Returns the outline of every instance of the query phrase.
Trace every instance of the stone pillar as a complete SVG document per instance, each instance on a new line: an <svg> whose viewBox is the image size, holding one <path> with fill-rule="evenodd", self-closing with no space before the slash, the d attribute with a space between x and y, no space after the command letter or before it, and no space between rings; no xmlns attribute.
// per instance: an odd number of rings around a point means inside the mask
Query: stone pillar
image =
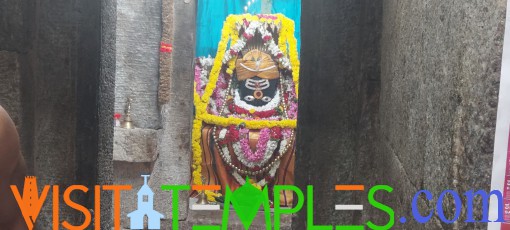
<svg viewBox="0 0 510 230"><path fill-rule="evenodd" d="M394 187L395 191L383 200L396 211L396 217L411 217L411 199L417 190L428 189L435 197L430 202L420 198L419 205L422 211L434 208L438 197L443 190L448 189L456 190L461 194L468 190L490 190L490 179L499 84L506 4L505 0L483 1L384 1L383 26L381 45L381 69L380 126L378 148L373 151L380 155L377 172L388 183ZM406 229L426 228L431 229L482 229L488 227L482 223L464 223L466 207L462 206L461 220L452 226L441 223L436 211L428 224L422 225L411 222L404 225ZM453 219L455 203L448 195L443 204L446 218ZM481 220L482 208L481 199L474 199L474 219ZM365 219L371 218L385 221L385 213L366 213ZM461 196L465 205L465 197Z"/></svg>
<svg viewBox="0 0 510 230"><path fill-rule="evenodd" d="M378 36L381 7L376 1L354 0L343 1L329 0L303 0L302 5L302 40L299 109L296 161L296 184L305 192L307 185L314 185L314 219L316 225L353 225L355 211L334 211L335 204L354 204L356 192L338 192L333 190L336 184L352 184L356 179L355 173L359 159L359 138L362 126L360 124L361 117L371 114L363 108L364 101L377 95L379 54ZM295 217L293 223L293 229L306 229L306 207Z"/></svg>
<svg viewBox="0 0 510 230"><path fill-rule="evenodd" d="M98 95L97 100L98 111L97 116L98 127L97 131L98 139L98 154L96 162L96 184L104 185L113 184L113 164L112 160L113 156L113 119L112 114L114 110L115 97L114 92L115 92L116 52L115 40L116 34L116 18L117 8L115 0L101 0L101 35L100 72L97 91ZM110 193L102 193L101 210L101 229L112 229L113 225L113 195Z"/></svg>
<svg viewBox="0 0 510 230"><path fill-rule="evenodd" d="M159 59L161 35L162 13L161 14L162 4L161 0L142 0L138 1L122 0L115 0L117 7L114 23L115 27L113 42L115 60L113 64L115 68L115 112L120 113L125 117L128 98L132 98L131 115L135 129L116 128L114 132L113 165L114 169L113 176L116 184L128 184L133 186L133 190L123 192L123 203L121 210L122 228L129 228L130 223L127 214L137 209L137 191L143 184L142 174L150 174L157 154L157 143L159 131L161 127L160 116L160 109L158 105ZM152 187L154 191L161 190L157 187Z"/></svg>
<svg viewBox="0 0 510 230"><path fill-rule="evenodd" d="M100 74L101 60L108 64L109 58L107 51L101 52L101 33L108 35L109 26L101 26L101 19L110 23L107 17L101 17L101 0L87 1L0 1L0 17L6 21L0 25L0 77L2 86L1 101L15 118L22 137L23 152L29 168L29 174L37 176L39 186L50 185L61 185L60 198L69 185L80 184L91 186L100 183L110 183L111 165L112 126L113 98L107 95L113 91L113 83L108 71L108 65L103 66L103 75ZM50 193L37 221L38 228L45 229L52 227L52 198ZM82 222L80 213L67 207L61 201L60 220L78 224ZM109 197L106 193L103 197L103 227L106 228L111 220ZM93 199L90 195L77 192L71 199L92 209ZM110 4L105 2L105 8L111 9Z"/></svg>
<svg viewBox="0 0 510 230"><path fill-rule="evenodd" d="M0 1L0 13L2 22L0 26L0 103L9 113L16 125L21 136L22 151L24 156L27 161L29 172L33 172L33 166L32 162L33 154L31 142L32 130L31 118L32 114L31 89L33 89L31 84L32 80L31 73L32 66L29 61L31 45L31 32L33 29L34 3L27 1Z"/></svg>
<svg viewBox="0 0 510 230"><path fill-rule="evenodd" d="M78 15L72 14L74 7L74 2L64 1L40 1L37 8L35 39L33 43L34 61L34 114L34 171L38 178L38 186L57 184L62 187L61 196L64 189L75 182L77 162L75 151L76 145L76 127L77 99L76 95L77 53L77 28L75 24L79 19ZM36 224L41 229L52 225L52 204L48 202L44 205ZM76 222L77 214L66 208L60 212L60 219Z"/></svg>
<svg viewBox="0 0 510 230"><path fill-rule="evenodd" d="M196 1L183 0L163 1L164 9L172 11L164 11L164 35L170 35L170 38L163 36L163 41L169 41L173 46L173 51L170 56L171 60L163 63L171 63L171 66L161 66L170 69L169 75L161 75L162 84L159 92L160 96L162 123L162 129L158 146L159 156L155 163L149 185L153 188L158 188L163 184L190 184L191 136L193 113L193 65L195 45L195 30L196 8ZM157 190L154 201L156 210L162 211L166 218L163 224L163 228L168 228L171 224L171 213L177 211L171 209L171 193ZM183 220L187 218L188 204L188 192L179 193L180 198L179 219Z"/></svg>
<svg viewBox="0 0 510 230"><path fill-rule="evenodd" d="M159 60L159 52L161 37L161 11L162 5L161 0L140 0L136 1L126 0L117 0L116 43L116 72L115 95L115 111L125 115L126 103L129 97L133 98L131 115L137 128L156 129L160 129L160 114L158 106Z"/></svg>

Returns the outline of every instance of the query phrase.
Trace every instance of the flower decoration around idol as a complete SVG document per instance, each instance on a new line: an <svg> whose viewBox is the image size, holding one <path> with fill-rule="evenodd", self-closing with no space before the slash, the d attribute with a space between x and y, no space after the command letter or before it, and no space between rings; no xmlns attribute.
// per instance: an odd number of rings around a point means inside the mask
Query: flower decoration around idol
<svg viewBox="0 0 510 230"><path fill-rule="evenodd" d="M210 71L210 70L214 63L214 59L209 55L208 57L200 57L196 59L195 70L195 78L194 78L196 85L195 84L195 89L199 96L202 96L206 85L207 85L208 81L208 75Z"/></svg>
<svg viewBox="0 0 510 230"><path fill-rule="evenodd" d="M202 184L201 177L202 151L200 144L201 138L201 131L203 124L213 125L213 140L222 159L232 175L241 185L246 183L245 176L263 178L255 183L260 186L264 186L273 180L282 158L292 146L295 137L294 132L296 125L298 102L299 60L297 49L297 42L294 36L294 22L281 14L271 15L245 15L230 15L225 22L215 59L209 57L197 58L195 68L195 84L194 91L196 114L193 126L193 184ZM236 75L236 62L238 65L241 52L245 55L244 50L254 37L262 40L264 50L278 66L278 70L275 74L279 84L275 95L263 106L254 106L243 101L238 90L239 79ZM255 149L250 148L250 134L252 130L259 131Z"/></svg>

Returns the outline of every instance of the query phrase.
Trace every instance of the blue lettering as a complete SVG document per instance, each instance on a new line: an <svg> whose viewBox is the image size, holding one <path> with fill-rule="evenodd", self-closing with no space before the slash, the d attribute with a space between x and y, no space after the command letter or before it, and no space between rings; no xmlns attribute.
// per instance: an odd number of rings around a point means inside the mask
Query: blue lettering
<svg viewBox="0 0 510 230"><path fill-rule="evenodd" d="M496 190L491 191L490 194L482 190L480 190L475 193L473 189L465 193L466 198L467 202L467 215L466 222L476 222L473 217L473 201L475 196L479 195L482 200L482 210L483 216L481 222L485 223L489 222L488 212L490 196L495 195L497 199L498 205L498 218L495 222L504 222L504 218L503 199L502 193L500 191Z"/></svg>
<svg viewBox="0 0 510 230"><path fill-rule="evenodd" d="M455 222L460 216L461 210L461 204L462 206L461 200L459 196L455 191L451 190L445 190L440 196L437 202L437 207L438 215L441 221L445 223L451 224ZM455 212L453 220L449 220L444 216L444 212L442 204L444 199L444 198L448 193L451 194L455 201Z"/></svg>
<svg viewBox="0 0 510 230"><path fill-rule="evenodd" d="M412 212L414 219L420 223L424 223L428 222L432 217L433 213L432 209L429 213L429 215L425 216L425 217L420 214L417 202L421 193L425 194L426 198L426 199L430 201L433 197L431 193L427 190L421 190L417 192L413 198L412 205Z"/></svg>

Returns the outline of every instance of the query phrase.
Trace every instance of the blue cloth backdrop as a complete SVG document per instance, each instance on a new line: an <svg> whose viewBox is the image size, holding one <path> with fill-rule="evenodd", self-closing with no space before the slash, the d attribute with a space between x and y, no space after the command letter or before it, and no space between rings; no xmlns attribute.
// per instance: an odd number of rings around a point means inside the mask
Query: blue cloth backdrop
<svg viewBox="0 0 510 230"><path fill-rule="evenodd" d="M269 12L262 12L262 2L270 2L271 6L271 13L281 13L295 21L295 35L298 41L298 47L300 47L300 29L301 7L301 0L217 0L198 0L197 15L197 33L196 56L206 56L211 55L213 58L216 54L218 44L221 37L221 31L226 17L231 14L245 14L245 9L244 8L248 2L253 2L248 8L247 13L255 14L266 13Z"/></svg>

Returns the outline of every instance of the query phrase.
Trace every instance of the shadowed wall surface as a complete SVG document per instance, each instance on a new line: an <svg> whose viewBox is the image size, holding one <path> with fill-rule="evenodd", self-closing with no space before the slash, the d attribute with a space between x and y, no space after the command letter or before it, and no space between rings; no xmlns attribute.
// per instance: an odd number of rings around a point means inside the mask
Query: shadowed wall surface
<svg viewBox="0 0 510 230"><path fill-rule="evenodd" d="M12 113L22 137L23 152L29 168L29 174L37 176L40 189L45 185L61 185L60 198L68 185L83 184L90 188L96 184L111 184L112 167L111 156L112 149L113 79L114 67L111 54L116 47L109 45L111 31L115 29L115 21L108 16L115 11L115 5L108 1L23 1L1 0L0 5L0 76L0 102ZM51 192L37 220L39 228L46 229L52 226L52 199ZM79 226L83 217L77 210L72 211L61 201L60 220ZM103 223L102 228L111 228L111 196L106 191L101 198L104 200L102 208ZM76 192L72 194L72 200L93 209L93 195Z"/></svg>
<svg viewBox="0 0 510 230"><path fill-rule="evenodd" d="M333 191L334 183L362 183L369 188L377 184L387 184L395 189L391 194L378 193L375 198L395 209L396 229L484 229L487 225L479 223L464 223L466 212L466 200L462 195L461 216L459 223L448 225L440 222L438 211L434 212L432 219L424 225L412 220L411 202L415 193L423 189L430 190L435 197L429 201L422 197L417 200L422 215L435 208L437 200L443 190L450 189L463 193L471 189L489 191L503 37L506 0L478 1L384 1L380 4L368 1L324 1L303 1L303 35L299 133L297 174L300 186L310 183L315 184L315 219L320 224L337 224L349 222L364 223L371 221L384 226L388 221L387 214L371 207L366 198L367 192L351 194ZM366 209L362 212L332 212L334 204L345 204L362 203ZM446 218L453 219L455 207L452 197L447 196L443 203ZM474 214L476 221L482 218L482 201L478 196L474 201ZM305 216L300 216L296 229L302 229ZM402 215L409 220L404 226L397 221Z"/></svg>
<svg viewBox="0 0 510 230"><path fill-rule="evenodd" d="M435 207L437 198L444 189L453 189L462 192L472 189L489 190L493 143L506 5L505 0L473 1L433 1L303 0L302 33L302 61L298 147L296 168L297 183L306 192L305 184L315 185L315 224L335 225L372 222L385 225L388 216L366 202L366 192L334 192L334 184L365 184L368 188L376 184L387 184L396 189L390 194L379 193L377 199L394 208L397 217L411 218L411 201L416 191L427 188L436 196L430 201L420 198L418 204L423 214ZM116 10L115 1L0 1L0 54L0 101L12 114L22 136L23 148L31 173L39 176L39 184L107 184L112 182L112 119L114 94ZM191 117L192 67L194 36L194 5L180 1L163 1L176 10L174 15L164 17L165 23L174 26L171 40L175 48L165 100L159 104L162 112L161 120L152 112L155 121L166 129L158 143L159 152L151 185L188 183L189 177L189 137ZM485 224L441 224L436 211L431 221L424 225L411 221L403 225L396 223L395 229L484 229ZM111 228L110 193L103 193L103 229ZM364 212L334 211L334 204L365 204ZM160 195L157 207L169 218L169 193ZM61 209L61 220L81 222L81 214ZM50 226L49 201L38 220L41 227ZM302 212L294 218L294 229L305 229L306 213ZM450 197L443 202L447 219L453 217L454 203ZM185 194L181 194L181 221L188 216ZM73 196L78 203L91 204L92 196ZM481 201L478 197L475 201L475 218L481 219ZM462 217L467 212L463 198Z"/></svg>
<svg viewBox="0 0 510 230"><path fill-rule="evenodd" d="M306 185L314 185L314 201L315 225L349 225L353 223L355 211L334 211L335 204L352 204L354 194L350 192L334 192L335 184L353 184L356 177L361 126L360 121L362 114L370 114L363 110L363 101L373 97L377 92L379 73L379 60L378 45L380 25L381 5L379 1L344 1L325 0L321 1L303 1L301 69L296 170L296 182L306 192ZM306 206L293 222L294 229L306 229Z"/></svg>
<svg viewBox="0 0 510 230"><path fill-rule="evenodd" d="M423 214L434 208L437 200L443 190L450 189L463 193L469 189L490 191L490 182L497 103L499 84L506 4L505 0L492 0L488 1L383 1L383 29L381 44L381 94L379 108L380 126L378 130L378 147L372 153L379 155L380 163L377 173L395 188L394 194L383 197L396 211L396 217L404 216L410 218L412 197L416 191L424 189L430 190L435 197L431 201L421 198L419 202ZM466 200L462 194L461 220L456 224L450 225L439 223L438 212L434 213L432 220L424 226L413 221L401 226L407 228L450 229L486 229L486 224L464 223L466 212ZM452 197L448 196L443 203L447 219L453 219L455 207ZM481 219L481 198L476 198L474 204L474 213L476 221ZM375 218L368 212L364 219Z"/></svg>

